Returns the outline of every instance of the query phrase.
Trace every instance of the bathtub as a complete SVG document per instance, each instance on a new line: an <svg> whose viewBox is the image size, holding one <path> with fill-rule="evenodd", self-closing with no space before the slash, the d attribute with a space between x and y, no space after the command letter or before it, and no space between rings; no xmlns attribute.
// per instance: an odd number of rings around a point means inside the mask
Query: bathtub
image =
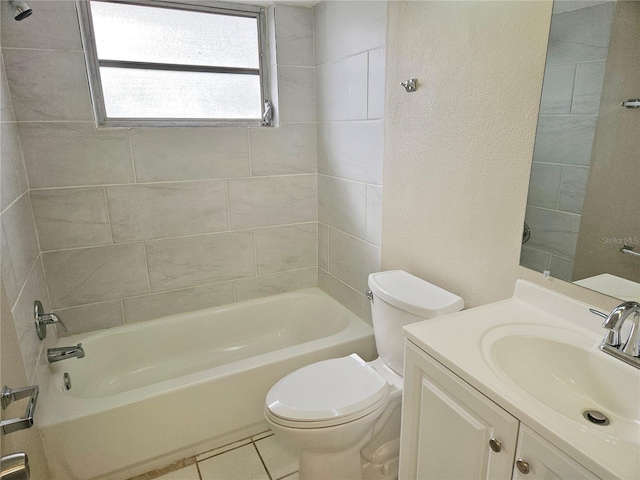
<svg viewBox="0 0 640 480"><path fill-rule="evenodd" d="M270 387L283 376L306 364L356 352L368 360L376 356L372 328L319 289L314 288L231 305L198 311L61 339L59 346L82 344L86 354L84 359L69 359L44 367L39 376L42 388L36 418L53 478L59 480L104 478L125 479L267 429L263 414L264 399ZM65 390L64 373L70 376L71 389Z"/></svg>

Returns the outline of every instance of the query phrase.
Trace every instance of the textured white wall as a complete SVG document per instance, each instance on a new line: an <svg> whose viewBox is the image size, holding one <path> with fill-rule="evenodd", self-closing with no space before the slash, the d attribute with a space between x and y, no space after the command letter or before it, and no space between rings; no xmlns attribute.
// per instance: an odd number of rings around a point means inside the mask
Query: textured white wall
<svg viewBox="0 0 640 480"><path fill-rule="evenodd" d="M524 278L605 308L615 305L616 301L556 279L542 281L542 275L519 266L520 245L551 11L551 2L390 2L388 14L387 75L383 206L382 269L404 269L463 296L468 308L511 297L516 279ZM418 77L419 87L416 93L407 93L397 84L410 77Z"/></svg>

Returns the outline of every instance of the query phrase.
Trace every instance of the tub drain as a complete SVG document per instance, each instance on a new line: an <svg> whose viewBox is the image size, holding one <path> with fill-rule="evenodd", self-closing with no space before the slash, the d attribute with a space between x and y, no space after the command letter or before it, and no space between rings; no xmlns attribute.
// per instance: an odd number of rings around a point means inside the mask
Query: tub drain
<svg viewBox="0 0 640 480"><path fill-rule="evenodd" d="M585 410L583 413L584 418L588 420L591 423L598 425L605 426L609 424L610 422L609 418L601 412L596 410Z"/></svg>

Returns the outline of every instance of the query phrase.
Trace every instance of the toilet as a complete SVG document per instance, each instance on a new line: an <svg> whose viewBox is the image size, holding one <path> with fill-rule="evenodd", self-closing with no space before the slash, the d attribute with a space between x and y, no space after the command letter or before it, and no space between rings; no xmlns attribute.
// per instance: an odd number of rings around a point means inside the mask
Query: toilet
<svg viewBox="0 0 640 480"><path fill-rule="evenodd" d="M372 480L397 478L404 360L404 343L402 329L404 325L459 311L464 307L463 298L400 270L373 273L368 277L374 333L379 357L367 363L355 353L345 357L322 361L300 368L278 381L266 395L265 416L271 428L282 440L299 449L300 480Z"/></svg>

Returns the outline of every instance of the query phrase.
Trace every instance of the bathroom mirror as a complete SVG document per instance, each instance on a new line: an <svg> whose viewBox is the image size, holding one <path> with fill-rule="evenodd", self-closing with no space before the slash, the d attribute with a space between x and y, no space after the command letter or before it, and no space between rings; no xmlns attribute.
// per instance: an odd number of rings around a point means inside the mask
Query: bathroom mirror
<svg viewBox="0 0 640 480"><path fill-rule="evenodd" d="M640 209L640 108L624 107L621 102L640 98L640 49L629 46L640 45L640 1L556 1L554 4L525 218L530 234L527 240L523 237L520 265L542 272L547 271L554 277L581 285L624 300L640 300L640 254Z"/></svg>

